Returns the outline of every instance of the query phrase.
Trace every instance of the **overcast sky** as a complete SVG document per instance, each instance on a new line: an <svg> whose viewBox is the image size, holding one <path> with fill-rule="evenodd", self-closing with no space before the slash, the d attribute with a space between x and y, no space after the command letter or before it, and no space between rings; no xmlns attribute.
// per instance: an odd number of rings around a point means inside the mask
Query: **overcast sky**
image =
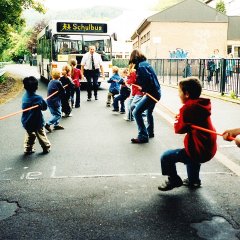
<svg viewBox="0 0 240 240"><path fill-rule="evenodd" d="M51 9L62 10L66 9L84 7L84 8L91 7L98 5L119 7L122 8L127 9L146 10L152 7L157 1L158 0L142 0L144 1L136 0L44 0L44 4L47 8Z"/></svg>

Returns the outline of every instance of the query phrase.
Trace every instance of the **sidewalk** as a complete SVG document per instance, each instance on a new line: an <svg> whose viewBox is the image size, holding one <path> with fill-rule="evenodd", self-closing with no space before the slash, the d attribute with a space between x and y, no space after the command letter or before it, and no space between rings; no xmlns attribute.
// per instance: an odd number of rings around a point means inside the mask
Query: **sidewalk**
<svg viewBox="0 0 240 240"><path fill-rule="evenodd" d="M240 104L240 100L239 98L235 98L235 99L230 97L229 95L223 95L223 96L218 92L211 91L205 90L202 91L202 95L204 95L210 97L215 98L225 101L234 103L239 104ZM175 86L161 83L161 87L163 88L164 87L174 88L176 89L179 87Z"/></svg>
<svg viewBox="0 0 240 240"><path fill-rule="evenodd" d="M217 120L216 122L219 126L223 126L226 125L225 117L229 119L229 125L234 125L239 126L240 118L240 99L233 99L228 96L221 96L220 93L203 90L202 94L201 96L205 98L210 98L212 103L212 118ZM179 109L182 105L178 95L178 88L174 86L172 86L161 84L161 88L162 96L160 101L160 105L162 105L168 109L173 113L178 113Z"/></svg>

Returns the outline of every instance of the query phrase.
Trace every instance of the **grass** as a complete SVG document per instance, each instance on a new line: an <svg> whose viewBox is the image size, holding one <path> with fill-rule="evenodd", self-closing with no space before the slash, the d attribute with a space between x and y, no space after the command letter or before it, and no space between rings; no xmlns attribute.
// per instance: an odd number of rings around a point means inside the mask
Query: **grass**
<svg viewBox="0 0 240 240"><path fill-rule="evenodd" d="M22 78L19 76L8 73L5 73L0 79L0 104L3 104L12 99L16 97L23 89Z"/></svg>

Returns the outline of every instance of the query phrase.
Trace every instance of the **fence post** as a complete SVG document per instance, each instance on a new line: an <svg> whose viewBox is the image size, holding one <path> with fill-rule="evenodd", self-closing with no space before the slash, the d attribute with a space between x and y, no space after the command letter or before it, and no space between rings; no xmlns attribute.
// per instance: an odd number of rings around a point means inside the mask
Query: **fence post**
<svg viewBox="0 0 240 240"><path fill-rule="evenodd" d="M222 60L223 65L222 63L221 72L221 76L220 85L220 89L221 95L224 95L225 91L226 74L226 60L224 57Z"/></svg>

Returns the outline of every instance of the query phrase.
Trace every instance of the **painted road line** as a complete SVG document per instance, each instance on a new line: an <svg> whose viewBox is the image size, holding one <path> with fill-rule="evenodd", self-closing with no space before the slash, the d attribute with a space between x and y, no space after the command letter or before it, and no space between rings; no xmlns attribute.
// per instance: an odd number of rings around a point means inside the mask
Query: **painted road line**
<svg viewBox="0 0 240 240"><path fill-rule="evenodd" d="M55 174L57 173L52 174L48 177L44 177L44 172L36 171L35 172L31 172L25 173L20 176L20 180L29 180L50 179L83 179L87 178L91 179L98 178L115 178L136 177L148 177L154 179L158 177L163 177L161 173L153 173L155 172L149 173L127 173L129 174L122 173L116 174L112 173L108 174L94 174L96 175L91 174L87 175L88 174L82 175L64 175L66 176L60 175ZM234 174L230 171L226 172L220 172L214 171L212 172L201 172L200 175L215 175L219 174L224 175L230 175ZM2 178L2 180L0 175L0 181L8 181L17 180L14 178L15 179L9 178ZM186 176L186 172L179 171L179 175ZM56 170L56 166L54 166L56 172Z"/></svg>
<svg viewBox="0 0 240 240"><path fill-rule="evenodd" d="M215 158L225 166L228 168L238 176L240 176L240 166L232 161L226 156L218 151L215 156Z"/></svg>
<svg viewBox="0 0 240 240"><path fill-rule="evenodd" d="M219 145L218 148L236 148L236 145L234 144L230 144L232 145Z"/></svg>

